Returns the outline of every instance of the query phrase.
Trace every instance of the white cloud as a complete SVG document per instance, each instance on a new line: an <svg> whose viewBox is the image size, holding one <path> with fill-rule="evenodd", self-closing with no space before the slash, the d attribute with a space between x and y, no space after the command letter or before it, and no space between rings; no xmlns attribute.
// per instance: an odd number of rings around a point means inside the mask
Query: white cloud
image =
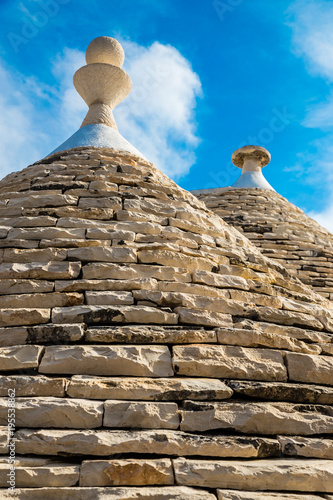
<svg viewBox="0 0 333 500"><path fill-rule="evenodd" d="M174 47L156 42L147 49L132 42L124 41L123 44L126 56L124 67L133 81L133 90L127 99L114 113L120 133L144 154L150 160L166 173L176 178L187 173L195 161L194 149L198 144L199 140L196 134L195 113L196 97L201 95L201 86L199 78L193 71L188 61Z"/></svg>
<svg viewBox="0 0 333 500"><path fill-rule="evenodd" d="M324 209L312 211L308 214L329 230L333 232L333 93L332 85L333 81L333 2L324 0L296 0L290 7L289 12L291 19L288 23L292 30L293 49L295 54L304 59L308 71L311 75L323 77L328 85L328 96L323 100L309 106L303 123L304 127L317 128L325 132L324 136L311 144L311 152L305 152L302 162L303 170L309 174L308 182L312 182L322 186L323 192L329 190L329 195ZM316 151L315 157L312 151Z"/></svg>
<svg viewBox="0 0 333 500"><path fill-rule="evenodd" d="M196 98L201 94L201 86L199 78L193 71L189 63L174 47L156 42L148 48L143 47L129 41L123 42L126 55L125 67L133 81L133 93L114 111L120 133L162 170L175 178L186 174L195 161L194 150L199 141L196 132L195 114ZM3 160L0 169L1 177L14 170L18 170L48 154L79 128L87 110L87 106L75 90L72 83L73 74L80 67L85 64L83 52L67 48L50 65L50 70L56 82L52 87L30 76L19 74L0 61L0 82L2 91L0 95L0 145Z"/></svg>

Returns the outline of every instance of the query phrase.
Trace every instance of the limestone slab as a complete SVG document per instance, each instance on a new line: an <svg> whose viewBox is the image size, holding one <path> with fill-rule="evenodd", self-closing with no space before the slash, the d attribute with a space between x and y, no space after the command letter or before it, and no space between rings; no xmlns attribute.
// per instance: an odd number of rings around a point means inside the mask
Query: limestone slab
<svg viewBox="0 0 333 500"><path fill-rule="evenodd" d="M164 346L139 346L135 345L117 346L96 346L92 345L82 346L50 346L45 348L45 354L41 362L39 369L40 373L60 373L92 375L108 375L119 376L123 375L136 376L167 377L174 375L171 365L171 356L168 348Z"/></svg>
<svg viewBox="0 0 333 500"><path fill-rule="evenodd" d="M168 402L161 403L153 402L107 401L106 401L104 405L105 409L104 414L103 426L113 428L122 428L173 429L177 429L179 425L178 405L176 403Z"/></svg>
<svg viewBox="0 0 333 500"><path fill-rule="evenodd" d="M83 338L84 334L84 324L47 324L43 325L33 326L27 327L27 343L52 343L56 344L60 343L77 342Z"/></svg>
<svg viewBox="0 0 333 500"><path fill-rule="evenodd" d="M286 357L289 379L292 381L302 382L315 384L332 385L333 375L333 358L329 356L318 356L294 353L286 353Z"/></svg>
<svg viewBox="0 0 333 500"><path fill-rule="evenodd" d="M67 389L67 393L70 397L94 399L113 399L156 401L175 401L187 399L202 400L229 399L234 392L221 381L216 379L207 379L175 378L160 378L156 379L146 378L138 378L132 377L128 378L118 377L114 378L108 377L93 377L76 375L71 378ZM0 378L0 390L1 388L1 376Z"/></svg>
<svg viewBox="0 0 333 500"><path fill-rule="evenodd" d="M279 382L243 381L245 380L228 380L227 383L230 388L234 391L235 395L242 397L278 401L284 401L306 403L315 403L333 405L333 388L329 387L315 385Z"/></svg>
<svg viewBox="0 0 333 500"><path fill-rule="evenodd" d="M278 439L281 444L282 452L286 455L310 458L314 458L329 459L333 460L333 439L313 438L309 438L297 436L296 437L292 436L288 437L284 436L280 436ZM332 464L333 467L333 461Z"/></svg>
<svg viewBox="0 0 333 500"><path fill-rule="evenodd" d="M63 307L74 306L83 304L84 300L83 294L75 293L60 293L56 292L47 294L43 293L26 294L14 295L15 294L7 295L0 295L0 308L3 309L9 308L14 309L23 308L21 309L32 308L42 308Z"/></svg>
<svg viewBox="0 0 333 500"><path fill-rule="evenodd" d="M1 279L0 284L0 295L18 294L33 293L52 292L54 288L54 283L52 282L40 280L16 279Z"/></svg>
<svg viewBox="0 0 333 500"><path fill-rule="evenodd" d="M88 325L102 323L102 324L119 323L140 323L171 324L177 324L179 315L151 307L135 305L131 306L105 306L83 305L64 308L59 308L55 307L52 311L52 321L55 323L85 323Z"/></svg>
<svg viewBox="0 0 333 500"><path fill-rule="evenodd" d="M138 289L153 289L157 288L157 280L150 278L137 278L139 279L127 280L89 280L85 279L77 280L56 280L54 286L56 291L76 292L97 291L130 291Z"/></svg>
<svg viewBox="0 0 333 500"><path fill-rule="evenodd" d="M6 460L8 463L8 445L9 441L8 430L7 422L6 421L6 426L0 427L0 454L5 454L6 456Z"/></svg>
<svg viewBox="0 0 333 500"><path fill-rule="evenodd" d="M28 331L26 327L10 327L6 328L0 328L0 347L21 345L25 344L28 336Z"/></svg>
<svg viewBox="0 0 333 500"><path fill-rule="evenodd" d="M113 263L88 263L83 267L82 271L84 279L113 279L124 280L146 278L152 278L160 280L164 280L178 282L191 282L191 276L186 268L169 266L151 265L130 264L126 267Z"/></svg>
<svg viewBox="0 0 333 500"><path fill-rule="evenodd" d="M18 309L8 308L0 309L0 327L27 325L31 325L35 324L46 323L50 320L51 309L43 308L30 308Z"/></svg>
<svg viewBox="0 0 333 500"><path fill-rule="evenodd" d="M23 396L45 396L62 398L65 397L65 385L66 379L62 378L47 377L40 375L0 375L0 396L4 397L8 396L8 389L14 389L16 397Z"/></svg>
<svg viewBox="0 0 333 500"><path fill-rule="evenodd" d="M29 427L33 428L37 427L46 428L50 427L59 428L95 428L102 426L103 414L103 403L95 401L80 399L66 399L46 397L39 398L25 397L17 397L15 403L15 421L17 427ZM6 425L8 417L7 398L0 398L0 425Z"/></svg>
<svg viewBox="0 0 333 500"><path fill-rule="evenodd" d="M126 326L100 327L89 327L86 332L85 339L90 342L117 343L128 343L151 344L159 343L164 344L214 343L216 343L216 333L212 330L197 329L188 327L174 327L150 325L142 325L138 326L132 325ZM1 337L1 329L0 331L0 339Z"/></svg>
<svg viewBox="0 0 333 500"><path fill-rule="evenodd" d="M24 369L37 368L44 349L43 347L34 345L25 345L23 346L18 346L4 347L0 348L0 371L10 371Z"/></svg>
<svg viewBox="0 0 333 500"><path fill-rule="evenodd" d="M114 500L190 500L216 500L216 496L204 490L193 488L178 486L152 486L148 487L57 487L53 488L49 487L44 489L38 488L17 488L14 493L7 490L9 489L0 489L0 494L4 500L47 500L57 500L60 498L63 500L110 500L111 497Z"/></svg>
<svg viewBox="0 0 333 500"><path fill-rule="evenodd" d="M194 271L192 275L194 283L199 283L207 285L214 287L223 288L239 289L244 290L249 290L249 286L246 279L236 276L222 275L205 271Z"/></svg>
<svg viewBox="0 0 333 500"><path fill-rule="evenodd" d="M174 485L174 478L172 466L170 459L147 460L141 459L128 459L126 460L89 460L82 462L80 473L80 486L119 486L123 485L130 486L161 485Z"/></svg>
<svg viewBox="0 0 333 500"><path fill-rule="evenodd" d="M47 486L56 487L74 486L78 483L80 467L76 465L61 463L55 463L38 466L29 467L27 466L24 467L16 466L15 471L15 480L16 488L22 488L26 487L31 488L42 488ZM10 464L0 464L0 487L4 488L8 487L8 481L10 469Z"/></svg>
<svg viewBox="0 0 333 500"><path fill-rule="evenodd" d="M218 500L282 500L319 500L323 498L322 496L312 495L313 494L306 495L302 494L290 493L285 494L277 492L251 492L247 491L225 490L217 490Z"/></svg>
<svg viewBox="0 0 333 500"><path fill-rule="evenodd" d="M233 345L237 345L245 347L267 347L275 349L284 349L296 352L314 354L320 354L321 350L320 346L306 344L306 343L297 339L290 338L287 336L278 335L271 333L250 330L242 329L223 329L221 328L217 330L218 342L222 344Z"/></svg>
<svg viewBox="0 0 333 500"><path fill-rule="evenodd" d="M77 278L81 269L81 264L78 262L63 262L55 261L57 262L40 263L36 262L28 263L6 263L0 264L0 278L9 279L15 278L42 279L70 279Z"/></svg>
<svg viewBox="0 0 333 500"><path fill-rule="evenodd" d="M205 311L194 309L181 307L177 307L173 310L179 315L179 322L185 324L198 325L202 326L215 327L232 327L232 316L228 314L221 313L209 311Z"/></svg>
<svg viewBox="0 0 333 500"><path fill-rule="evenodd" d="M250 379L272 381L287 381L287 376L286 369L283 362L282 354L278 351L266 349L254 349L230 346L202 345L179 346L173 346L173 363L175 371L178 375L209 377Z"/></svg>
<svg viewBox="0 0 333 500"><path fill-rule="evenodd" d="M262 402L258 403L246 402L211 402L207 403L191 402L185 402L182 412L181 430L193 432L217 429L229 429L250 434L274 435L278 434L293 435L329 434L333 432L333 409L329 406L293 404L289 403L274 403Z"/></svg>
<svg viewBox="0 0 333 500"><path fill-rule="evenodd" d="M180 458L174 460L175 476L178 484L191 486L244 489L254 491L259 490L317 492L331 492L333 487L333 473L332 462L323 460L300 460L276 459L244 462L232 461L224 462L220 461L190 460Z"/></svg>
<svg viewBox="0 0 333 500"><path fill-rule="evenodd" d="M135 250L128 248L91 247L92 248L88 248L68 249L68 258L85 262L116 262L126 263L131 262L136 262L137 258Z"/></svg>
<svg viewBox="0 0 333 500"><path fill-rule="evenodd" d="M164 430L63 430L48 429L38 430L24 429L16 432L15 436L17 440L16 447L17 453L40 455L53 455L60 454L106 456L125 453L134 453L139 455L148 454L182 456L202 456L226 458L280 457L280 445L276 439L248 436L228 436L191 434L178 431Z"/></svg>
<svg viewBox="0 0 333 500"><path fill-rule="evenodd" d="M121 304L126 305L130 305L134 303L133 295L131 292L119 291L88 291L85 293L86 299L86 303L89 305L117 305Z"/></svg>

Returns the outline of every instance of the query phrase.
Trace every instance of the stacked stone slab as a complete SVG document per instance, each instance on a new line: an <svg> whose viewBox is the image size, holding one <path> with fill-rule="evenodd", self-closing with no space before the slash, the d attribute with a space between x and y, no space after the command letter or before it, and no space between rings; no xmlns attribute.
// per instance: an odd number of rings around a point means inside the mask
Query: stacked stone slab
<svg viewBox="0 0 333 500"><path fill-rule="evenodd" d="M0 498L39 499L198 499L203 500L284 499L333 499L333 386L333 304L292 276L278 261L268 259L244 236L142 158L109 149L79 148L52 155L18 173L8 175L0 184L1 277L0 290L0 426ZM16 492L8 492L8 391L15 388L16 404Z"/></svg>
<svg viewBox="0 0 333 500"><path fill-rule="evenodd" d="M333 301L333 235L309 217L301 210L276 192L267 189L247 188L219 188L192 192L212 210L229 224L235 227L260 249L263 254L279 262L287 268L292 275L296 276L303 282L325 297Z"/></svg>

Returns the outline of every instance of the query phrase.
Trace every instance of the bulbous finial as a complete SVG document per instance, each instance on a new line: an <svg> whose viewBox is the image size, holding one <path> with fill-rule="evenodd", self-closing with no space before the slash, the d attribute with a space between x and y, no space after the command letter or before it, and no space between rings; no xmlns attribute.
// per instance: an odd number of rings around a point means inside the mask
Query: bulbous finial
<svg viewBox="0 0 333 500"><path fill-rule="evenodd" d="M264 177L261 170L264 167L271 161L271 155L264 147L249 145L238 149L232 154L232 161L234 165L242 169L242 173L238 180L231 186L235 188L254 188L274 190Z"/></svg>
<svg viewBox="0 0 333 500"><path fill-rule="evenodd" d="M120 68L123 65L125 57L124 51L120 43L116 39L109 37L105 36L101 36L94 39L89 45L86 51L86 56L85 56L87 64L100 63L110 64L116 66Z"/></svg>
<svg viewBox="0 0 333 500"><path fill-rule="evenodd" d="M75 74L73 79L74 85L77 91L87 104L89 106L89 110L81 126L82 127L91 124L102 124L107 125L117 130L117 128L112 111L130 92L132 88L132 83L129 76L121 67L124 61L124 52L122 47L118 41L110 37L103 36L95 39L89 44L86 53L86 59L87 65L79 69Z"/></svg>
<svg viewBox="0 0 333 500"><path fill-rule="evenodd" d="M234 165L238 167L243 169L243 171L259 171L269 163L271 159L271 155L264 147L258 146L249 145L238 149L232 154L232 161Z"/></svg>

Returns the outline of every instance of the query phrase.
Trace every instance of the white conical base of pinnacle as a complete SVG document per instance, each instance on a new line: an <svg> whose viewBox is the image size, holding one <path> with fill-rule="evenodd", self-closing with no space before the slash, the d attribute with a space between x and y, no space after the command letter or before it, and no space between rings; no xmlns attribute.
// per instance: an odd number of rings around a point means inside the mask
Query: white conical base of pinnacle
<svg viewBox="0 0 333 500"><path fill-rule="evenodd" d="M120 151L128 152L140 157L145 160L147 159L116 130L104 124L91 124L80 128L68 139L48 155L48 156L54 153L72 149L78 147L85 147L110 148Z"/></svg>
<svg viewBox="0 0 333 500"><path fill-rule="evenodd" d="M261 170L259 171L242 171L241 176L237 180L231 187L234 188L252 188L265 189L275 191L274 189L268 182L263 175Z"/></svg>

